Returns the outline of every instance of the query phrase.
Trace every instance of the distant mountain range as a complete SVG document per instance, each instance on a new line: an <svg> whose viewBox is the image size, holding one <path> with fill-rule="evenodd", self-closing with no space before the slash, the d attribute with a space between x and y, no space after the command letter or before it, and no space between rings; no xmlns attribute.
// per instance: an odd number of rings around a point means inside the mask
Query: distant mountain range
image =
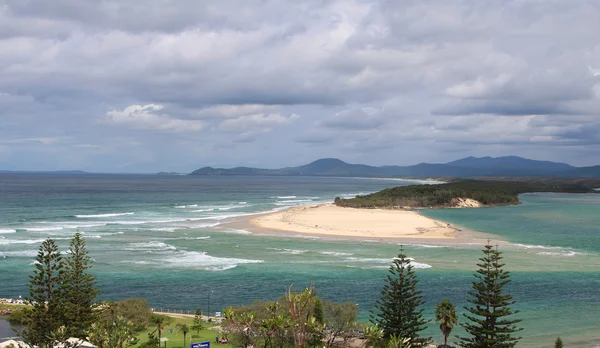
<svg viewBox="0 0 600 348"><path fill-rule="evenodd" d="M190 175L253 175L276 176L330 176L353 177L423 178L458 177L482 177L487 176L504 177L600 177L600 165L588 167L576 167L563 163L533 160L515 156L506 156L504 157L468 157L447 163L439 164L422 163L409 166L382 166L378 167L359 164L350 164L336 158L326 158L317 160L309 164L296 167L289 167L278 169L265 169L246 167L237 167L228 169L220 168L204 167L194 171Z"/></svg>

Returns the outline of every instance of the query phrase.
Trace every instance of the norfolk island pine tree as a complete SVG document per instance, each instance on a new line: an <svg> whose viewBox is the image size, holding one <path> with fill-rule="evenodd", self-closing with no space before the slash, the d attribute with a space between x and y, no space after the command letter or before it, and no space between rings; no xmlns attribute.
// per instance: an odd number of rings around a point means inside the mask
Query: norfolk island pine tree
<svg viewBox="0 0 600 348"><path fill-rule="evenodd" d="M62 324L62 314L64 309L62 306L60 283L64 272L64 265L62 257L54 240L50 239L46 239L41 245L36 258L35 269L33 273L30 277L29 288L29 296L26 300L33 304L32 310L27 314L25 322L25 328L22 333L25 342L31 345L39 345L50 344L49 339Z"/></svg>
<svg viewBox="0 0 600 348"><path fill-rule="evenodd" d="M513 310L509 307L516 303L510 294L504 292L504 287L510 283L510 274L502 268L506 265L501 263L502 257L500 252L488 242L482 251L484 256L479 259L482 263L476 264L479 268L474 275L476 280L472 282L473 291L469 292L468 302L472 305L464 308L467 312L462 315L468 320L462 325L470 336L459 337L461 346L467 348L514 347L521 338L512 334L522 330L515 325L522 320L516 319L508 319L507 317L517 314L518 310Z"/></svg>
<svg viewBox="0 0 600 348"><path fill-rule="evenodd" d="M370 316L371 322L383 330L383 338L387 340L393 335L403 339L409 338L410 342L413 347L424 347L431 341L431 337L422 337L418 334L425 329L427 322L423 317L423 309L420 308L424 303L421 292L417 289L418 281L410 260L404 253L402 246L398 255L393 261L389 269L389 273L386 277L384 286L381 292L381 297L375 304L376 311L372 311Z"/></svg>

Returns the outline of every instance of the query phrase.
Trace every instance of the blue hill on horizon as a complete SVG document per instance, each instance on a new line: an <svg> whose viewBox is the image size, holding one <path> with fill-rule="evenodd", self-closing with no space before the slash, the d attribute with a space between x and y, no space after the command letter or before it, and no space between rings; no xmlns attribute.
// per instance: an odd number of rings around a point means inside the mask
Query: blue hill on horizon
<svg viewBox="0 0 600 348"><path fill-rule="evenodd" d="M228 169L220 168L204 167L194 171L190 175L246 175L305 176L324 176L394 177L417 178L450 177L504 176L517 177L600 177L600 166L584 167L576 167L563 163L528 159L516 156L491 157L468 157L442 164L422 163L410 166L397 166L393 165L381 166L372 166L361 164L351 164L336 158L322 158L305 165L278 169L267 169L240 167Z"/></svg>

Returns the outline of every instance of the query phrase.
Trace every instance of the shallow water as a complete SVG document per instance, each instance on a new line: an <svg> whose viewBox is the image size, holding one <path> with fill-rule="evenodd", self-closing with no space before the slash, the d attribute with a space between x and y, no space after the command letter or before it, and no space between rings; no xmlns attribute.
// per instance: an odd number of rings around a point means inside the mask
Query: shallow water
<svg viewBox="0 0 600 348"><path fill-rule="evenodd" d="M273 299L283 295L290 283L302 288L312 280L323 297L338 301L352 301L361 305L361 319L366 320L382 286L388 264L398 251L398 245L371 241L348 241L299 236L285 237L257 235L224 226L225 222L240 216L303 204L330 202L337 196L352 196L406 183L398 181L329 178L215 177L107 175L73 176L51 175L0 175L0 297L15 297L26 294L28 278L39 242L51 236L65 249L74 231L84 232L104 298L115 300L128 297L146 297L154 307L188 310L200 305L204 311L220 311L227 305L246 304L256 298ZM600 195L577 195L536 194L522 196L523 205L497 208L423 211L425 215L471 229L490 233L513 244L501 246L513 279L510 290L518 301L525 338L519 346L528 347L549 346L559 334L570 347L590 347L599 342L600 278L600 213ZM436 302L447 297L462 307L480 251L477 245L451 246L414 244L405 246L407 254L414 258L430 317ZM432 323L428 332L439 341L438 327Z"/></svg>

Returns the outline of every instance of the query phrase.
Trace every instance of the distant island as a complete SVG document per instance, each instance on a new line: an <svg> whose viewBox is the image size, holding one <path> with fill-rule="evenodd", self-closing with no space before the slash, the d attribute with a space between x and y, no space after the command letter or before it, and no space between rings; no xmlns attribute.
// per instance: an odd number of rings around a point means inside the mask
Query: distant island
<svg viewBox="0 0 600 348"><path fill-rule="evenodd" d="M600 165L588 167L576 167L563 163L533 160L515 156L505 157L469 157L447 163L439 164L422 163L410 166L372 166L360 164L350 164L336 158L326 158L318 160L306 165L276 169L264 169L248 167L237 167L228 169L220 168L204 167L192 172L191 175L220 176L246 176L250 175L263 176L319 176L344 177L407 178L458 178L495 177L578 177L587 178L600 177Z"/></svg>
<svg viewBox="0 0 600 348"><path fill-rule="evenodd" d="M440 208L463 207L480 207L519 204L518 194L544 192L569 193L592 193L599 194L600 179L543 179L527 181L493 180L467 180L463 179L437 185L413 185L390 188L371 194L348 199L335 198L335 204L342 207L365 208Z"/></svg>

